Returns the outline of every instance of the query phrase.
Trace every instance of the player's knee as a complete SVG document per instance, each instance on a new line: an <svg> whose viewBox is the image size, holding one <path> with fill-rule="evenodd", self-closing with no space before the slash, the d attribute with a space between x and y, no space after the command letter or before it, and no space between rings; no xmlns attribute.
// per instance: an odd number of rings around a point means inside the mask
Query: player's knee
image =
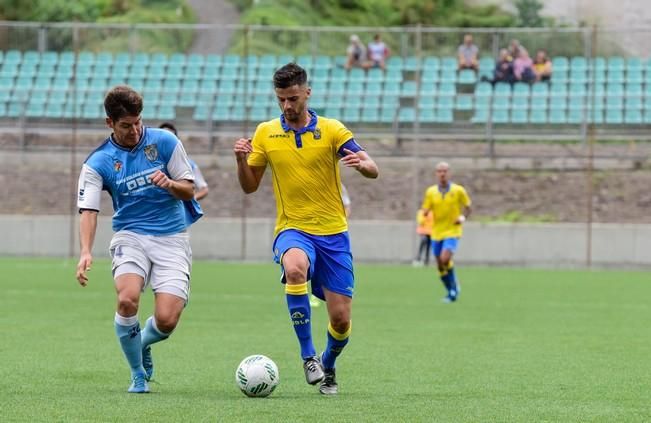
<svg viewBox="0 0 651 423"><path fill-rule="evenodd" d="M298 265L291 265L285 268L285 277L288 283L301 283L306 282L307 278L307 269L302 266Z"/></svg>
<svg viewBox="0 0 651 423"><path fill-rule="evenodd" d="M139 304L138 299L127 295L120 295L118 299L118 313L123 316L131 316L135 315L138 311Z"/></svg>
<svg viewBox="0 0 651 423"><path fill-rule="evenodd" d="M166 333L168 334L175 330L179 320L179 316L171 314L164 314L156 317L156 325L160 332Z"/></svg>
<svg viewBox="0 0 651 423"><path fill-rule="evenodd" d="M332 327L337 333L344 334L347 332L350 327L350 319L345 316L342 315L338 316L332 316L330 322Z"/></svg>

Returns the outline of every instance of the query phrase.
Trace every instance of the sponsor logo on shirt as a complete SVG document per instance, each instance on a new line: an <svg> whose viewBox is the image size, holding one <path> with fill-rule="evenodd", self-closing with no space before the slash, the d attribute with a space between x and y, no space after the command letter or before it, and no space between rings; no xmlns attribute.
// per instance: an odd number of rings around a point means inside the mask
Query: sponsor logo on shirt
<svg viewBox="0 0 651 423"><path fill-rule="evenodd" d="M114 159L114 169L117 173L118 172L122 169L122 162L116 159L115 161Z"/></svg>
<svg viewBox="0 0 651 423"><path fill-rule="evenodd" d="M281 134L271 134L270 133L269 138L273 139L274 138L288 138L290 137L289 134L283 133Z"/></svg>

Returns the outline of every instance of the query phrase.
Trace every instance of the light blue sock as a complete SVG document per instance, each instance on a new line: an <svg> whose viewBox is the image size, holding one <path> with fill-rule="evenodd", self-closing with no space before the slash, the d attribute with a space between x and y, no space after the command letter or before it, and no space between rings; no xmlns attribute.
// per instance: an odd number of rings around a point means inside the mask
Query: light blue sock
<svg viewBox="0 0 651 423"><path fill-rule="evenodd" d="M160 331L156 325L154 316L150 316L146 321L145 325L141 333L142 350L153 344L159 342L168 338L171 334Z"/></svg>
<svg viewBox="0 0 651 423"><path fill-rule="evenodd" d="M116 334L120 342L124 354L131 369L132 375L145 373L142 363L142 348L140 332L140 327L137 315L129 317L124 317L116 313L115 316L115 326Z"/></svg>
<svg viewBox="0 0 651 423"><path fill-rule="evenodd" d="M351 331L352 324L344 334L337 333L329 323L327 334L327 345L322 356L322 362L324 369L335 369L335 360L341 353L348 342Z"/></svg>

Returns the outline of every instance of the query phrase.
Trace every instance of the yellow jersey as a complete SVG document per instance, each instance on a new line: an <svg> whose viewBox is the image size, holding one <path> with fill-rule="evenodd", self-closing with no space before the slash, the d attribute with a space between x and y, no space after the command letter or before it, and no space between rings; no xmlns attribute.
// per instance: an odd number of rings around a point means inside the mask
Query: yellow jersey
<svg viewBox="0 0 651 423"><path fill-rule="evenodd" d="M438 241L448 238L454 238L462 236L463 229L461 224L456 223L457 218L462 214L464 207L471 206L471 201L465 190L461 185L455 184L450 182L448 191L441 192L438 185L433 185L426 190L421 209L430 210L434 219L431 238Z"/></svg>
<svg viewBox="0 0 651 423"><path fill-rule="evenodd" d="M275 234L288 229L296 229L314 235L330 235L348 231L347 222L342 198L338 151L346 142L353 139L353 134L339 121L318 116L310 110L311 118L310 122L306 127L296 131L288 127L282 117L261 123L257 128L252 139L252 152L247 159L249 166L264 167L268 164L271 169L277 212Z"/></svg>

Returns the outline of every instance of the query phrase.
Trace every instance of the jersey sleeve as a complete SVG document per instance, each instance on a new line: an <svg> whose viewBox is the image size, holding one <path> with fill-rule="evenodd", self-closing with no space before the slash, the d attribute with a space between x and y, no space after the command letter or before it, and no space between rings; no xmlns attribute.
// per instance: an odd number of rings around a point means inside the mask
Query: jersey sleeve
<svg viewBox="0 0 651 423"><path fill-rule="evenodd" d="M266 132L262 124L257 127L251 142L253 150L249 155L247 160L248 166L259 167L266 167L267 163L267 157L266 152L264 148L264 141Z"/></svg>
<svg viewBox="0 0 651 423"><path fill-rule="evenodd" d="M421 208L427 210L432 210L433 203L432 202L432 196L430 195L431 191L431 188L428 188L425 193Z"/></svg>
<svg viewBox="0 0 651 423"><path fill-rule="evenodd" d="M91 210L100 211L100 206L101 193L103 186L103 178L97 171L86 164L83 164L78 181L78 194L77 205L80 211L85 210Z"/></svg>
<svg viewBox="0 0 651 423"><path fill-rule="evenodd" d="M330 129L333 135L333 142L335 143L335 147L337 151L345 144L349 141L354 139L353 133L340 122L338 120L332 119Z"/></svg>
<svg viewBox="0 0 651 423"><path fill-rule="evenodd" d="M463 207L468 207L471 205L471 201L469 196L466 191L463 187L460 187L460 201Z"/></svg>
<svg viewBox="0 0 651 423"><path fill-rule="evenodd" d="M171 178L175 180L187 180L194 181L195 179L193 171L187 155L181 142L179 140L167 164L167 169Z"/></svg>
<svg viewBox="0 0 651 423"><path fill-rule="evenodd" d="M199 167L195 166L194 168L195 186L198 189L202 189L208 186L208 185Z"/></svg>

